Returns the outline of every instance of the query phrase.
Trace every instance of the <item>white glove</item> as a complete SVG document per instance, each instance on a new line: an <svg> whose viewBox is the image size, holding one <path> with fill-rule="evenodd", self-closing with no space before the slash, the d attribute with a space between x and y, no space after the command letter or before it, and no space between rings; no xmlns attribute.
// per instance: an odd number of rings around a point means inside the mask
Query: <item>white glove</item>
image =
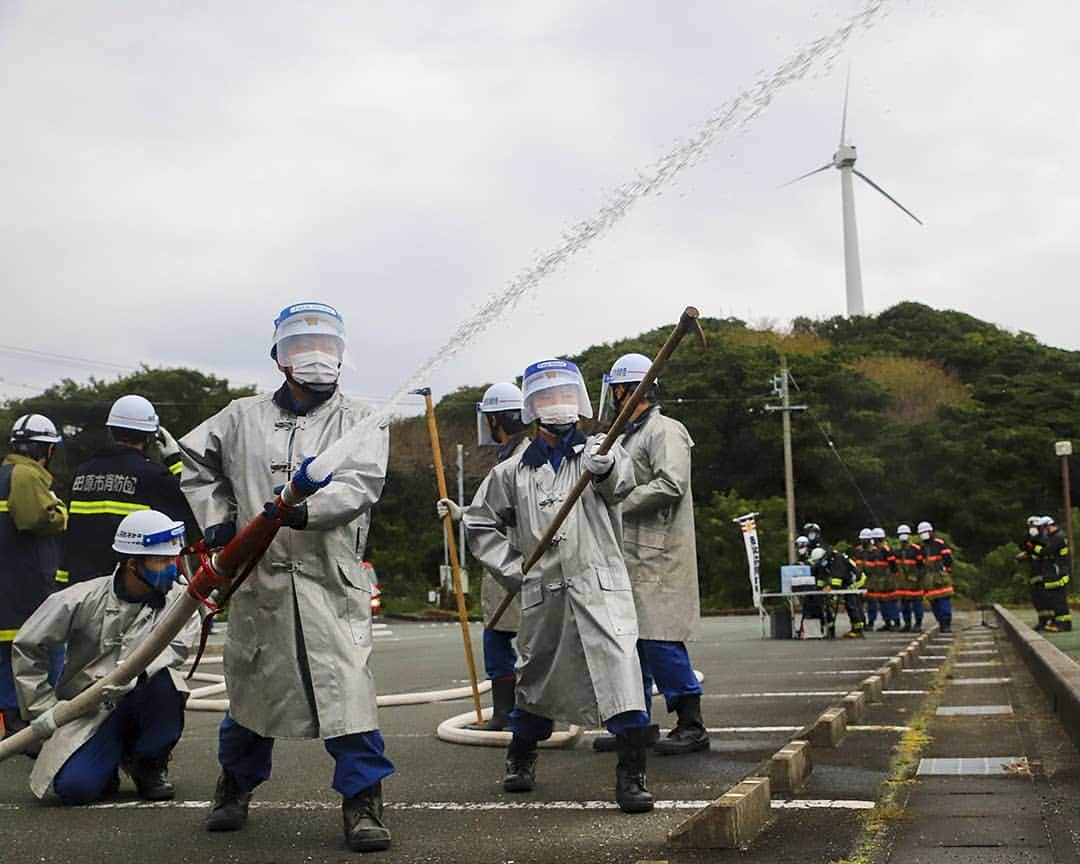
<svg viewBox="0 0 1080 864"><path fill-rule="evenodd" d="M178 442L164 426L159 426L156 437L162 457L166 458L177 454L181 451Z"/></svg>
<svg viewBox="0 0 1080 864"><path fill-rule="evenodd" d="M436 506L436 511L440 519L444 519L449 514L452 522L457 523L461 521L463 514L463 509L449 498L442 498L437 501Z"/></svg>
<svg viewBox="0 0 1080 864"><path fill-rule="evenodd" d="M56 731L57 727L54 714L58 707L67 703L66 701L59 701L46 711L33 720L29 725L38 740L46 740Z"/></svg>
<svg viewBox="0 0 1080 864"><path fill-rule="evenodd" d="M116 708L124 696L125 696L134 689L138 680L134 678L124 684L115 684L105 685L101 690L101 707L105 710L111 711Z"/></svg>
<svg viewBox="0 0 1080 864"><path fill-rule="evenodd" d="M595 476L601 477L607 474L612 468L614 464L614 456L609 453L603 454L599 453L600 441L590 441L586 446L583 455L583 467Z"/></svg>

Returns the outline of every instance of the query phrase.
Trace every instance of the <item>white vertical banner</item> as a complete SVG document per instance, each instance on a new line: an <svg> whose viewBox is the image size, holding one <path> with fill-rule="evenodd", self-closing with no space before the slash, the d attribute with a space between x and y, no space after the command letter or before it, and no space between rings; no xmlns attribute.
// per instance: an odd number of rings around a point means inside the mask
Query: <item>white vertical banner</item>
<svg viewBox="0 0 1080 864"><path fill-rule="evenodd" d="M732 520L740 526L743 536L748 562L749 577L753 595L753 601L755 608L761 609L760 554L760 549L758 541L756 518L758 513L754 512L743 515Z"/></svg>

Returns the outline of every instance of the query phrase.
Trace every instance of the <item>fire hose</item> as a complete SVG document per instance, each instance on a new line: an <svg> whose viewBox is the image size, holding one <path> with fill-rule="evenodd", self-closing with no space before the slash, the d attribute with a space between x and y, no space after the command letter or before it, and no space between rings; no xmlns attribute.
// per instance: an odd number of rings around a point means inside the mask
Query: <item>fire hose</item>
<svg viewBox="0 0 1080 864"><path fill-rule="evenodd" d="M276 498L274 516L261 514L252 519L225 547L212 556L204 556L199 568L182 593L172 604L149 636L113 670L70 700L60 702L36 719L27 727L0 742L0 761L20 753L35 741L49 738L56 729L80 717L97 711L105 696L106 688L122 686L136 678L170 643L200 606L214 608L209 598L213 590L226 587L236 575L252 568L269 546L281 525L283 515L293 511L310 496L330 482L330 474L316 481L309 472L310 460L306 460Z"/></svg>

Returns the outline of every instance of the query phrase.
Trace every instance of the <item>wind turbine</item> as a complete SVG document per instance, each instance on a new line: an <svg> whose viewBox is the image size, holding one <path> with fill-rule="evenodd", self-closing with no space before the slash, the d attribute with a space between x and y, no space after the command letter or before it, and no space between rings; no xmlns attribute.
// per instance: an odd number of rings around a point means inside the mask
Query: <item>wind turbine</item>
<svg viewBox="0 0 1080 864"><path fill-rule="evenodd" d="M846 118L848 98L848 85L846 83L839 143L838 148L830 162L791 181L786 186L831 168L840 170L842 199L847 310L848 317L864 314L863 294L856 222L855 217L852 175L856 175L919 224L923 225L922 221L872 180L854 167L856 160L856 147L846 141Z"/></svg>

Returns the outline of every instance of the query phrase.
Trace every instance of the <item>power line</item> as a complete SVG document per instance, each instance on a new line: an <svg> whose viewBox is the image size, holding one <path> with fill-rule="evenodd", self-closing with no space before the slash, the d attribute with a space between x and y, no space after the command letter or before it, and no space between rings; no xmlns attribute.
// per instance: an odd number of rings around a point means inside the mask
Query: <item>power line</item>
<svg viewBox="0 0 1080 864"><path fill-rule="evenodd" d="M877 515L858 483L853 473L843 458L828 432L823 425L817 418L812 409L808 407L806 412L813 420L828 447L837 458L849 481L857 492L873 521L875 525L881 524ZM789 371L788 378L795 387L801 393L801 389Z"/></svg>
<svg viewBox="0 0 1080 864"><path fill-rule="evenodd" d="M99 366L124 371L137 371L136 367L114 363L110 361L96 360L89 358L43 351L7 345L0 345L0 351L4 352L53 362L76 363L83 365Z"/></svg>

